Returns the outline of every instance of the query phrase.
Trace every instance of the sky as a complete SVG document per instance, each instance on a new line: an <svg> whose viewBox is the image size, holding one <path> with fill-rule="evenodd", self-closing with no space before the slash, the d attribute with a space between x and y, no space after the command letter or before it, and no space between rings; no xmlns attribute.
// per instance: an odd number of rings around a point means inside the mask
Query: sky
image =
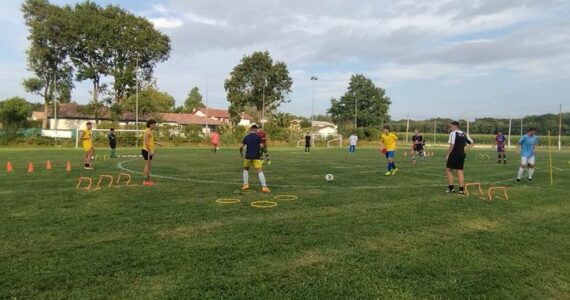
<svg viewBox="0 0 570 300"><path fill-rule="evenodd" d="M242 57L257 51L269 50L274 60L287 63L293 82L292 92L286 97L291 101L280 106L280 111L309 116L314 98L314 114L324 114L329 107L331 98L338 98L345 93L351 74L363 74L385 90L392 102L389 112L393 119L444 117L454 118L509 117L558 112L560 103L570 112L570 0L358 0L241 0L127 0L123 1L97 0L100 5L115 4L152 21L157 29L168 35L172 42L172 52L169 60L156 68L155 75L159 88L174 96L178 105L182 104L191 87L198 86L211 107L224 108L228 106L223 82ZM39 97L25 93L21 85L22 79L33 75L26 69L27 31L20 11L21 1L3 1L0 21L0 99L21 95L30 101L41 102ZM86 82L77 84L72 96L74 101L84 103L88 102L90 85ZM51 0L56 4L72 4L79 1ZM312 85L311 76L319 79Z"/></svg>

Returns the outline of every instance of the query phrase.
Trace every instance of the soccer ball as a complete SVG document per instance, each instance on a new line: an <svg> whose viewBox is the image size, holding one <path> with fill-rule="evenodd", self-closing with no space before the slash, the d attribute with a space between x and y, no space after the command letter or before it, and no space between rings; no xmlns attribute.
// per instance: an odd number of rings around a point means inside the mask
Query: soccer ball
<svg viewBox="0 0 570 300"><path fill-rule="evenodd" d="M325 177L326 181L328 182L332 182L334 180L334 176L331 174L327 174Z"/></svg>

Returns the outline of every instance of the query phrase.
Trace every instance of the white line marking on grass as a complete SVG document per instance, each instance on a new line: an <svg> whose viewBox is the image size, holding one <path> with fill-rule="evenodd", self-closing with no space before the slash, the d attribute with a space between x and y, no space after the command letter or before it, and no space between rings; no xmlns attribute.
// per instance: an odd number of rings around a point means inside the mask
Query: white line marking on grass
<svg viewBox="0 0 570 300"><path fill-rule="evenodd" d="M400 189L414 187L442 187L446 184L437 184L431 184L408 186L403 186L399 185L393 186L345 186L325 185L325 184L317 186L305 185L297 185L275 184L270 185L274 187L295 188L313 188L320 189L328 187L347 189ZM218 184L231 185L233 186L242 184L240 182L207 180L201 179L187 178L152 174L153 177L173 180L180 181L185 181L209 184ZM127 168L122 165L126 163L136 160L132 159L134 160L130 160L117 163L117 168L123 171L135 174L143 175L143 172L136 171ZM514 178L495 182L481 182L484 184L498 184L507 182L514 181Z"/></svg>
<svg viewBox="0 0 570 300"><path fill-rule="evenodd" d="M553 165L553 169L560 171L564 171L565 170L557 167L555 167Z"/></svg>

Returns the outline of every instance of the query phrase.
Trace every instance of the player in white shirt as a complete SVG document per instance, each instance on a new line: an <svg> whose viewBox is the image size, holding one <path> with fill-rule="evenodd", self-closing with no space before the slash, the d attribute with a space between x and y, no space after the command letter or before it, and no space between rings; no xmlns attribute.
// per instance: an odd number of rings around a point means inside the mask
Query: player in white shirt
<svg viewBox="0 0 570 300"><path fill-rule="evenodd" d="M349 138L349 154L351 154L355 153L356 149L356 147L358 140L358 135L357 137L356 133L352 133L352 134Z"/></svg>

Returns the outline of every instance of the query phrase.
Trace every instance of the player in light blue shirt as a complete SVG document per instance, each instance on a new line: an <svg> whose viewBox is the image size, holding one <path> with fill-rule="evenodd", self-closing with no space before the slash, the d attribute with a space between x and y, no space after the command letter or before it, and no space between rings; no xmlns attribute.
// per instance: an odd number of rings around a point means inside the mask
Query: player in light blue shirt
<svg viewBox="0 0 570 300"><path fill-rule="evenodd" d="M519 142L520 149L521 155L521 165L518 173L517 182L520 182L525 169L529 170L528 171L528 181L531 183L535 168L535 160L536 146L538 142L538 138L536 135L537 129L533 127L528 129L527 134L522 136Z"/></svg>

